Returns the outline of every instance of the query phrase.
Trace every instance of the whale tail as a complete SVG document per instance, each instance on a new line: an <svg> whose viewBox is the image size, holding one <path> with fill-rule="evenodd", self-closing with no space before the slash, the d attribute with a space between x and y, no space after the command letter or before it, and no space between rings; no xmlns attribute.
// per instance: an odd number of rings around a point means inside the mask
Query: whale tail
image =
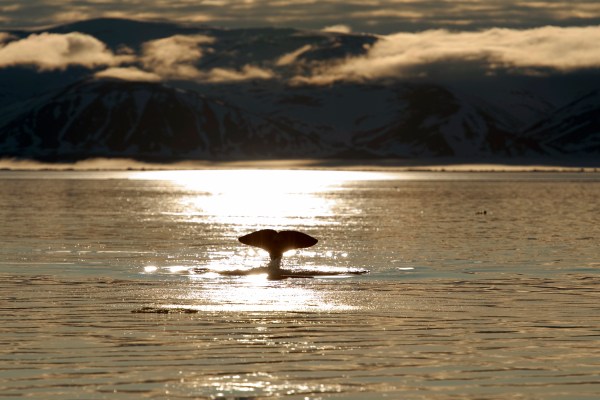
<svg viewBox="0 0 600 400"><path fill-rule="evenodd" d="M269 252L271 259L280 259L284 252L289 250L310 247L316 244L318 240L304 233L296 231L282 231L278 232L271 229L259 230L238 238L241 243L261 248Z"/></svg>

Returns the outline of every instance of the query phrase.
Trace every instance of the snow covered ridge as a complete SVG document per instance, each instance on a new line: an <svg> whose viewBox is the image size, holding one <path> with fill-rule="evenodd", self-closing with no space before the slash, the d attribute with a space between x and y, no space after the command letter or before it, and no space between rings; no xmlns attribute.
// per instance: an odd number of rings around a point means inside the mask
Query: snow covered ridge
<svg viewBox="0 0 600 400"><path fill-rule="evenodd" d="M184 158L262 157L299 154L321 150L318 137L304 134L284 125L217 100L207 98L195 92L176 89L153 83L106 80L93 80L73 84L56 94L33 104L23 113L5 123L0 133L3 155L45 159L86 158L93 156L125 156L135 158L179 159Z"/></svg>
<svg viewBox="0 0 600 400"><path fill-rule="evenodd" d="M4 48L23 39L30 39L18 57L23 63L0 66L0 157L34 158L49 161L79 160L91 157L126 157L144 160L228 160L297 158L401 158L438 157L496 161L532 158L599 160L600 145L600 74L593 72L528 76L501 73L491 76L474 66L460 65L449 63L440 74L432 68L425 77L403 76L393 79L336 81L325 83L311 82L311 77L345 60L364 56L380 37L331 32L306 32L289 29L259 29L227 30L119 20L93 20L54 28L44 33L18 32L0 34L0 65ZM43 58L35 59L40 42L63 46L61 56L45 54Z"/></svg>

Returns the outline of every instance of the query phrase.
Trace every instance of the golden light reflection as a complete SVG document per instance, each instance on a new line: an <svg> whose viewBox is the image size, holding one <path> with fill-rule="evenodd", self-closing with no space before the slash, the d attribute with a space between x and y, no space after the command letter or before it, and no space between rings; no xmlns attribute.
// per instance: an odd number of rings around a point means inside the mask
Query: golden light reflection
<svg viewBox="0 0 600 400"><path fill-rule="evenodd" d="M285 170L196 170L194 171L158 171L141 173L133 178L144 179L166 180L189 193L180 197L183 214L189 217L190 221L223 223L238 225L242 229L253 227L268 227L313 226L327 223L324 218L334 216L335 200L322 194L332 191L340 190L344 183L373 178L373 173L349 171Z"/></svg>
<svg viewBox="0 0 600 400"><path fill-rule="evenodd" d="M317 195L331 187L336 181L312 174L308 171L275 171L245 170L243 171L213 171L209 174L185 174L176 178L174 182L188 189L200 192L209 192L184 199L190 213L200 213L202 217L209 217L216 222L227 223L239 223L243 221L245 226L262 226L277 227L297 224L299 219L305 224L312 225L310 217L331 215L331 201Z"/></svg>
<svg viewBox="0 0 600 400"><path fill-rule="evenodd" d="M323 290L322 280L329 277L321 277L313 279L305 278L281 280L270 280L267 273L235 276L224 276L215 271L196 273L193 267L177 266L165 267L147 266L143 269L145 274L162 275L187 275L190 279L190 284L183 287L177 298L173 298L171 303L160 306L155 310L166 310L170 312L190 312L194 313L202 311L211 312L321 312L344 311L354 309L347 298L340 298L339 293L328 290ZM339 279L345 276L332 276Z"/></svg>
<svg viewBox="0 0 600 400"><path fill-rule="evenodd" d="M196 287L190 288L187 300L203 303L194 305L191 307L200 311L259 312L285 312L316 311L323 312L348 310L354 308L342 300L333 298L330 292L317 290L306 282L294 281L270 281L265 273L231 278L218 278L219 284L204 286L200 289ZM171 307L180 308L179 304ZM213 277L212 282L216 282Z"/></svg>
<svg viewBox="0 0 600 400"><path fill-rule="evenodd" d="M197 222L221 236L223 231L227 237L262 228L309 230L320 225L336 223L336 202L341 197L331 193L343 190L348 182L377 178L375 173L343 171L291 170L200 170L196 171L157 171L134 174L133 179L144 179L168 182L174 191L172 201L178 204L166 212L176 211L178 216L187 223ZM165 308L199 311L232 311L236 312L255 311L321 311L346 310L352 308L345 300L332 298L332 292L317 290L312 283L324 278L275 281L269 280L267 274L262 274L231 276L231 271L250 270L265 266L267 260L263 251L246 246L213 248L202 254L200 264L177 266L156 267L151 265L143 269L145 274L188 275L192 283L186 291L186 295ZM346 257L346 253L334 254L330 252L324 255L329 258ZM312 266L321 272L326 271L332 266ZM316 254L303 250L308 257Z"/></svg>

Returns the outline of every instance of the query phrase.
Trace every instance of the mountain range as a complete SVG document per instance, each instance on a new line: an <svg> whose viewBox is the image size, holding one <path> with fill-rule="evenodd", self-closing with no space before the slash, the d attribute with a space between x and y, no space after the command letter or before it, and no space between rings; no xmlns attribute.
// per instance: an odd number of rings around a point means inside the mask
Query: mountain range
<svg viewBox="0 0 600 400"><path fill-rule="evenodd" d="M393 79L313 82L319 72L353 57L365 57L380 37L364 34L267 28L238 30L113 19L97 19L31 32L20 31L6 32L4 46L34 38L59 37L77 32L80 40L93 38L103 44L110 55L128 60L118 65L81 65L76 62L54 67L40 66L32 62L0 66L0 157L52 161L72 161L95 157L124 157L149 161L200 160L246 160L303 158L318 159L385 159L511 162L535 162L559 164L598 164L600 153L600 78L594 73L575 75L518 76L507 73L453 79L449 74L438 77L400 77Z"/></svg>

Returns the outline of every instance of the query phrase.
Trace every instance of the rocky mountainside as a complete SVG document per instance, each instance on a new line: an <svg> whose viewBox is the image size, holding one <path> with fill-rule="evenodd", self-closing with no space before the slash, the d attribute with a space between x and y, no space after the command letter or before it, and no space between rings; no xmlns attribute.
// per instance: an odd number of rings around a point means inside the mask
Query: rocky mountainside
<svg viewBox="0 0 600 400"><path fill-rule="evenodd" d="M29 102L0 117L0 152L4 155L50 160L79 159L91 157L126 157L161 160L195 158L212 159L356 157L363 158L392 157L511 156L543 151L530 140L511 132L511 125L489 109L468 103L443 87L427 84L363 88L350 86L330 88L323 93L309 95L289 89L279 93L271 112L258 107L244 108L194 91L175 88L159 83L137 82L109 79L99 79L78 82L56 92Z"/></svg>
<svg viewBox="0 0 600 400"><path fill-rule="evenodd" d="M546 151L557 155L572 154L578 154L582 156L590 155L600 156L600 90L593 90L580 98L556 110L549 116L541 120L524 132L523 137L537 144Z"/></svg>
<svg viewBox="0 0 600 400"><path fill-rule="evenodd" d="M56 93L32 102L3 122L0 132L1 152L6 156L15 156L49 160L80 159L91 157L127 157L162 160L190 158L203 158L216 159L229 158L296 157L308 153L320 154L322 147L318 135L308 135L274 120L250 113L218 100L209 99L195 92L172 88L157 83L131 82L116 80L93 80L73 84Z"/></svg>

